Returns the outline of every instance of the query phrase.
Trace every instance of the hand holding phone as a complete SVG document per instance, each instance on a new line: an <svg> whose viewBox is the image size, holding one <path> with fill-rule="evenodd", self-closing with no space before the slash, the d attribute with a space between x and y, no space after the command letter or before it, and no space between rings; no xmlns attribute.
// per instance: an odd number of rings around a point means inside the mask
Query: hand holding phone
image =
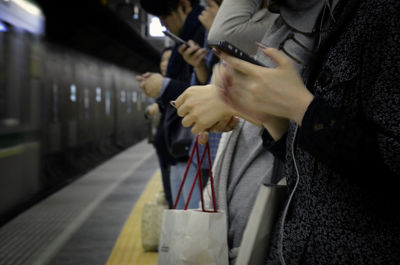
<svg viewBox="0 0 400 265"><path fill-rule="evenodd" d="M237 58L248 62L254 64L261 66L266 67L265 65L251 57L243 51L236 47L232 44L227 41L208 41L207 46L207 47L211 48L215 48L220 50L228 54Z"/></svg>
<svg viewBox="0 0 400 265"><path fill-rule="evenodd" d="M188 42L185 41L171 32L167 30L165 31L163 31L163 33L178 44L180 45L185 44L187 46L189 46Z"/></svg>

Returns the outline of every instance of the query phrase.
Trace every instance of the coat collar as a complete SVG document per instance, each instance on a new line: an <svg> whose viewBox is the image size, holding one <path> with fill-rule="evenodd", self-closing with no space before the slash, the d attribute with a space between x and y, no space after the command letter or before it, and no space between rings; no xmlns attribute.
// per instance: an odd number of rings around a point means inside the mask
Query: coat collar
<svg viewBox="0 0 400 265"><path fill-rule="evenodd" d="M179 35L182 39L187 41L199 25L200 23L198 17L204 9L202 6L198 5L190 12L185 21L182 31Z"/></svg>
<svg viewBox="0 0 400 265"><path fill-rule="evenodd" d="M326 6L328 0L283 0L280 6L279 11L283 20L293 29L302 33L312 33L314 30L319 19L321 14ZM339 0L328 1L331 2L331 10L333 10Z"/></svg>

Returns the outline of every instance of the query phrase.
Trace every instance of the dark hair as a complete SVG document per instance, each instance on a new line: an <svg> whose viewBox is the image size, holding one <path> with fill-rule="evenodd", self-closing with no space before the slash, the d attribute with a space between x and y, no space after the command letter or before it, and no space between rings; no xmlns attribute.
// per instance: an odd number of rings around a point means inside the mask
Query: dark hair
<svg viewBox="0 0 400 265"><path fill-rule="evenodd" d="M162 16L167 16L171 14L171 12L177 9L179 5L181 0L140 0L140 4L141 6L146 12L159 17ZM191 4L192 8L199 4L199 0L189 0Z"/></svg>

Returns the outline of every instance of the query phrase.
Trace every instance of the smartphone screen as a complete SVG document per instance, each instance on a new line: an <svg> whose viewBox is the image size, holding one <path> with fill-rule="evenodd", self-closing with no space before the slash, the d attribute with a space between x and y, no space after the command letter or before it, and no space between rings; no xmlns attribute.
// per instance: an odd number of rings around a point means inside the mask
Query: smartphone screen
<svg viewBox="0 0 400 265"><path fill-rule="evenodd" d="M215 48L219 49L224 52L228 53L230 55L253 64L266 67L265 65L254 59L243 51L236 47L232 44L227 41L208 41L207 46L210 48Z"/></svg>
<svg viewBox="0 0 400 265"><path fill-rule="evenodd" d="M163 33L174 41L178 44L186 44L184 45L189 46L189 44L185 41L179 37L167 30L165 31L163 31Z"/></svg>

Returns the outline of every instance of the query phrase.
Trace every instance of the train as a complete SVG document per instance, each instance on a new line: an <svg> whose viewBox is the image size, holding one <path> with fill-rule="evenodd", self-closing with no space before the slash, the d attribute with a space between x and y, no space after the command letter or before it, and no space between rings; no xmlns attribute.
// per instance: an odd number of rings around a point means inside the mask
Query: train
<svg viewBox="0 0 400 265"><path fill-rule="evenodd" d="M22 25L3 20L0 7L0 190L0 224L4 223L23 210L79 177L112 156L143 139L147 136L147 122L144 116L145 107L152 102L141 90L135 78L139 73L88 55L50 42L45 39L41 30L37 32L29 30Z"/></svg>

